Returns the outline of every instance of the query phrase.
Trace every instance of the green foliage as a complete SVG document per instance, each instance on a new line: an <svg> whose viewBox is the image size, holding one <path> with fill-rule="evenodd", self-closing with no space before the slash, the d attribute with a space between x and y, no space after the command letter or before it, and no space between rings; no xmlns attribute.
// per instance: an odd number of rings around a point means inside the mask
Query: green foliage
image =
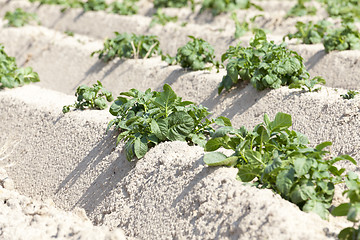
<svg viewBox="0 0 360 240"><path fill-rule="evenodd" d="M39 2L42 4L55 5L59 5L63 7L61 11L64 11L70 8L81 8L82 6L82 2L78 0L28 0L31 2Z"/></svg>
<svg viewBox="0 0 360 240"><path fill-rule="evenodd" d="M232 11L238 9L249 9L250 7L254 7L257 9L262 11L263 9L259 6L251 2L251 0L204 0L202 4L201 12L207 9L210 9L213 15L218 15L223 12L227 12Z"/></svg>
<svg viewBox="0 0 360 240"><path fill-rule="evenodd" d="M234 11L231 15L231 17L235 24L235 31L234 38L237 39L241 37L249 31L257 28L253 26L255 21L257 17L260 17L264 15L257 15L251 18L250 21L250 22L245 21L241 22L238 20L237 15Z"/></svg>
<svg viewBox="0 0 360 240"><path fill-rule="evenodd" d="M175 22L179 19L178 18L177 16L172 17L167 15L163 13L161 9L158 9L156 13L152 16L152 20L150 24L150 27L152 27L157 24L164 26L168 23L171 22Z"/></svg>
<svg viewBox="0 0 360 240"><path fill-rule="evenodd" d="M188 6L189 1L187 0L154 0L154 7L157 8L170 8L168 7L175 8L179 8ZM191 0L190 3L192 6L192 8L194 4L194 0Z"/></svg>
<svg viewBox="0 0 360 240"><path fill-rule="evenodd" d="M64 11L70 8L83 8L84 11L103 11L107 10L112 13L122 15L132 15L138 13L138 8L135 3L140 0L122 0L121 2L117 1L112 2L108 5L105 0L89 0L85 1L77 0L30 0L30 2L39 2L42 4L48 4L59 5L63 6L62 11Z"/></svg>
<svg viewBox="0 0 360 240"><path fill-rule="evenodd" d="M360 227L355 227L358 223L360 219L360 181L356 173L350 172L345 176L345 182L348 189L343 192L343 196L346 194L350 201L347 203L343 203L333 209L331 213L334 216L346 216L348 220L354 223L354 226L343 229L339 234L338 237L341 240L356 240L360 238Z"/></svg>
<svg viewBox="0 0 360 240"><path fill-rule="evenodd" d="M31 21L37 21L37 15L33 13L29 13L24 11L20 8L15 8L17 9L13 12L6 12L4 18L4 20L8 20L8 22L7 26L14 27L21 27L27 24Z"/></svg>
<svg viewBox="0 0 360 240"><path fill-rule="evenodd" d="M319 78L309 80L309 73L307 72L303 63L303 58L294 51L286 49L285 44L276 45L272 42L274 41L268 42L264 31L258 29L256 32L255 37L250 43L250 47L232 46L222 55L222 62L228 60L226 67L227 73L223 78L218 88L218 93L220 94L224 88L228 90L240 80L245 81L250 81L255 88L259 90L263 90L267 88L278 88L285 85L290 85L295 88L301 88L301 83L309 82L308 86L311 86L314 81L324 82Z"/></svg>
<svg viewBox="0 0 360 240"><path fill-rule="evenodd" d="M109 10L112 14L113 13L121 15L132 15L137 14L138 10L138 8L135 3L139 1L140 0L124 0L121 2L117 2L119 1L112 2L109 6Z"/></svg>
<svg viewBox="0 0 360 240"><path fill-rule="evenodd" d="M328 209L331 205L334 194L334 185L341 182L345 168L338 169L334 164L339 161L346 160L356 164L355 160L347 155L340 156L327 160L323 157L329 152L322 150L326 147L331 145L331 142L325 142L318 145L314 148L308 146L309 142L306 136L298 132L289 129L292 125L292 120L290 115L283 113L278 113L272 122L265 113L264 119L264 123L259 124L251 131L246 130L244 126L239 129L227 126L216 130L211 139L205 144L205 151L214 151L221 147L232 150L235 152L229 157L221 153L209 153L204 156L204 162L210 166L219 166L221 165L238 167L237 179L246 182L251 182L258 187L271 189L282 196L283 198L292 202L299 206L304 212L315 212L325 220L328 216Z"/></svg>
<svg viewBox="0 0 360 240"><path fill-rule="evenodd" d="M161 51L159 47L159 41L156 36L150 35L150 36L130 34L126 33L121 34L115 31L115 37L111 39L106 39L104 43L104 49L93 52L91 55L99 54L99 59L103 59L106 63L116 57L123 58L136 58L134 59L142 58L146 58L150 57L155 54L161 54Z"/></svg>
<svg viewBox="0 0 360 240"><path fill-rule="evenodd" d="M101 81L97 81L97 83L92 85L94 86L92 87L91 87L84 85L79 86L76 91L75 95L77 98L76 102L72 105L70 105L64 106L62 111L64 114L70 111L70 108L81 109L79 110L90 109L98 109L102 110L106 108L107 108L107 102L112 102L113 98L112 93L103 88Z"/></svg>
<svg viewBox="0 0 360 240"><path fill-rule="evenodd" d="M286 15L286 18L291 17L298 17L308 15L316 15L317 9L314 7L306 7L304 3L308 1L306 0L298 0L296 5L290 9Z"/></svg>
<svg viewBox="0 0 360 240"><path fill-rule="evenodd" d="M87 0L86 2L82 3L82 8L83 6L84 11L96 11L105 10L109 7L108 6L105 0Z"/></svg>
<svg viewBox="0 0 360 240"><path fill-rule="evenodd" d="M13 58L7 55L4 49L4 46L0 44L0 89L7 88L12 88L22 86L25 84L28 84L32 82L40 82L39 77L37 73L33 71L31 67L19 68L17 67L14 56Z"/></svg>
<svg viewBox="0 0 360 240"><path fill-rule="evenodd" d="M359 95L359 92L352 90L347 90L349 91L345 94L339 95L344 99L349 100L354 98L358 93Z"/></svg>
<svg viewBox="0 0 360 240"><path fill-rule="evenodd" d="M65 33L63 34L69 35L67 36L73 37L74 35L75 34L71 31L67 30L63 32Z"/></svg>
<svg viewBox="0 0 360 240"><path fill-rule="evenodd" d="M192 36L187 36L193 41L190 41L185 45L179 48L178 48L176 57L172 58L168 55L161 58L170 64L172 64L175 62L179 63L183 68L188 68L195 71L208 69L209 70L214 66L219 70L219 62L214 60L215 56L213 47L209 43L204 40L200 38L196 38ZM209 62L213 66L206 66Z"/></svg>
<svg viewBox="0 0 360 240"><path fill-rule="evenodd" d="M342 18L343 19L350 19L357 20L357 22L360 18L360 5L358 0L325 0L321 1L324 2L326 6L327 12L328 12L330 16L335 17L337 16Z"/></svg>
<svg viewBox="0 0 360 240"><path fill-rule="evenodd" d="M127 92L120 93L120 95L110 108L110 113L117 118L109 122L107 131L113 126L117 129L121 129L117 139L117 143L123 140L125 143L126 156L129 161L135 157L139 159L143 157L150 148L161 142L168 141L185 141L191 145L197 145L204 146L207 138L214 131L210 124L216 123L223 126L231 124L229 120L223 117L213 120L208 120L206 117L210 114L205 107L197 106L192 102L188 101L182 101L182 98L177 96L170 86L165 84L163 88L163 92L152 91L149 89L144 92L134 89Z"/></svg>
<svg viewBox="0 0 360 240"><path fill-rule="evenodd" d="M302 43L305 44L312 44L321 43L330 26L332 25L331 23L325 20L322 20L315 24L311 21L307 23L301 22L297 22L296 24L297 32L293 34L289 34L285 36L284 35L283 41L287 36L290 40L294 38L298 39L301 39Z"/></svg>
<svg viewBox="0 0 360 240"><path fill-rule="evenodd" d="M343 23L341 28L335 29L331 31L325 36L323 44L324 44L325 50L327 53L334 50L340 50L338 51L349 50L360 50L360 34L356 27L356 26L351 23Z"/></svg>

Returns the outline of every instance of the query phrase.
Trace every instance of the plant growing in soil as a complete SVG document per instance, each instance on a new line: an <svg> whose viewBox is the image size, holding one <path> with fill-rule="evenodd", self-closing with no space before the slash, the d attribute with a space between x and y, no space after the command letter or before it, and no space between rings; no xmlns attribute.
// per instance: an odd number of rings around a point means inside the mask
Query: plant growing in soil
<svg viewBox="0 0 360 240"><path fill-rule="evenodd" d="M303 59L297 52L286 49L285 43L276 46L273 41L269 42L267 40L265 32L263 30L257 29L254 39L250 41L250 47L232 46L222 55L222 62L228 61L226 67L227 73L223 78L218 88L218 93L220 94L224 88L228 90L240 80L243 81L250 81L255 88L259 90L263 90L267 88L278 88L285 85L289 85L294 88L301 88L303 84L308 83L307 87L314 87L313 83L324 83L323 79L319 77L314 78L310 80L309 72L308 74L303 63Z"/></svg>
<svg viewBox="0 0 360 240"><path fill-rule="evenodd" d="M332 25L331 23L325 20L321 20L315 24L311 21L307 23L301 22L297 22L296 24L297 32L293 34L287 34L283 39L284 41L286 37L290 40L294 38L299 39L300 39L303 44L312 44L321 43L330 26Z"/></svg>
<svg viewBox="0 0 360 240"><path fill-rule="evenodd" d="M210 125L214 123L223 126L230 126L231 124L227 118L220 117L215 120L208 120L206 117L210 114L204 106L196 106L193 102L187 101L182 101L182 98L177 96L170 86L165 84L162 92L152 91L149 89L144 92L134 89L127 92L122 92L115 102L110 106L110 113L117 117L108 124L107 131L113 126L121 131L117 138L117 144L121 141L125 141L125 149L127 158L129 161L135 158L141 159L150 148L161 142L168 141L185 141L191 145L197 145L204 146L207 138L214 130Z"/></svg>
<svg viewBox="0 0 360 240"><path fill-rule="evenodd" d="M61 10L62 12L70 8L81 8L82 6L82 2L78 0L28 0L31 2L40 2L40 4L58 5L64 6L63 7Z"/></svg>
<svg viewBox="0 0 360 240"><path fill-rule="evenodd" d="M179 19L178 18L177 16L171 17L173 16L169 16L163 13L161 9L158 9L156 13L152 16L152 20L150 24L150 27L152 27L157 24L164 26L168 23L171 22L175 22Z"/></svg>
<svg viewBox="0 0 360 240"><path fill-rule="evenodd" d="M159 47L159 41L156 36L150 35L150 36L130 34L126 33L121 34L115 31L115 38L105 40L103 49L93 52L91 55L99 54L99 59L103 59L106 63L116 57L123 58L136 58L134 59L142 58L146 58L150 57L155 54L161 54L161 51Z"/></svg>
<svg viewBox="0 0 360 240"><path fill-rule="evenodd" d="M13 58L7 55L4 49L4 46L0 44L0 89L7 88L12 88L22 86L25 84L28 84L32 82L40 82L39 77L37 73L33 71L31 67L19 68L17 67L14 56Z"/></svg>
<svg viewBox="0 0 360 240"><path fill-rule="evenodd" d="M341 183L345 168L338 169L334 164L339 161L347 160L356 165L356 161L348 155L343 155L330 159L326 159L324 148L331 145L331 142L325 142L318 145L314 148L308 146L309 142L306 136L298 132L289 129L292 125L292 120L290 115L283 113L278 113L272 122L266 114L264 116L264 123L258 124L252 131L248 131L244 126L238 129L228 126L217 129L205 146L205 151L214 151L221 147L235 151L230 157L218 152L207 153L204 157L205 163L210 166L232 166L238 168L237 179L244 182L249 182L258 187L271 189L286 199L296 204L305 212L315 212L324 219L327 219L334 194L334 188L335 184Z"/></svg>
<svg viewBox="0 0 360 240"><path fill-rule="evenodd" d="M188 6L189 1L187 0L154 0L154 7L157 8L170 8L168 7L175 8L179 8ZM194 6L194 0L190 0L190 4L192 5L192 9Z"/></svg>
<svg viewBox="0 0 360 240"><path fill-rule="evenodd" d="M112 93L103 88L102 84L100 81L96 81L98 82L91 87L84 85L79 86L76 91L75 95L77 98L76 102L72 105L68 105L64 106L62 111L64 114L70 111L70 108L81 109L79 110L92 109L97 109L102 110L106 108L107 108L107 102L112 102L113 98Z"/></svg>
<svg viewBox="0 0 360 240"><path fill-rule="evenodd" d="M359 224L360 216L360 181L356 173L350 172L345 176L345 182L348 189L343 192L343 196L346 194L350 201L347 203L343 203L333 209L330 213L334 216L346 216L349 221L353 222L353 227L349 227L344 229L339 233L338 238L341 240L355 240L359 239L360 235L360 226L355 226Z"/></svg>
<svg viewBox="0 0 360 240"><path fill-rule="evenodd" d="M321 0L325 5L329 16L335 17L337 16L342 18L343 19L350 19L357 20L357 22L360 18L360 6L358 0Z"/></svg>
<svg viewBox="0 0 360 240"><path fill-rule="evenodd" d="M347 90L349 91L345 94L339 95L344 99L349 100L354 98L358 93L359 95L359 92L352 90Z"/></svg>
<svg viewBox="0 0 360 240"><path fill-rule="evenodd" d="M121 15L132 15L137 14L138 10L138 8L136 5L136 3L140 0L124 0L121 2L117 2L119 1L112 2L109 6L109 12Z"/></svg>
<svg viewBox="0 0 360 240"><path fill-rule="evenodd" d="M215 56L214 53L214 49L209 43L204 40L200 38L196 38L193 36L187 36L193 41L190 41L185 45L177 49L177 53L175 58L168 56L162 56L162 59L171 64L178 63L184 68L188 68L195 71L200 70L211 70L214 65L219 70L220 63L214 60ZM211 64L211 67L206 65Z"/></svg>
<svg viewBox="0 0 360 240"><path fill-rule="evenodd" d="M315 15L317 11L318 10L314 7L306 7L304 3L309 1L307 0L298 0L296 5L290 9L286 15L286 18L291 17L298 17L308 15Z"/></svg>
<svg viewBox="0 0 360 240"><path fill-rule="evenodd" d="M250 22L248 22L245 20L242 22L239 21L235 12L234 11L231 15L231 17L235 24L235 29L234 38L237 39L239 38L251 30L255 29L257 28L253 26L255 21L257 17L261 17L264 15L257 15L251 18L250 17Z"/></svg>
<svg viewBox="0 0 360 240"><path fill-rule="evenodd" d="M33 13L29 13L24 11L20 8L15 8L17 9L13 12L6 12L4 17L5 18L3 19L8 21L7 26L14 27L21 27L27 24L32 21L37 21L37 15Z"/></svg>
<svg viewBox="0 0 360 240"><path fill-rule="evenodd" d="M218 15L223 12L234 11L232 10L241 9L249 9L250 7L254 7L259 10L262 11L264 10L259 6L251 2L251 0L204 0L202 4L201 12L207 9L210 9L213 15Z"/></svg>
<svg viewBox="0 0 360 240"><path fill-rule="evenodd" d="M331 52L329 51L337 50L341 51L346 50L360 50L360 33L357 29L355 25L349 22L344 22L346 23L343 23L341 28L335 29L331 31L325 36L323 44L327 53Z"/></svg>
<svg viewBox="0 0 360 240"><path fill-rule="evenodd" d="M105 0L87 0L86 2L82 2L81 4L85 12L86 11L98 11L105 10L109 7L108 6Z"/></svg>

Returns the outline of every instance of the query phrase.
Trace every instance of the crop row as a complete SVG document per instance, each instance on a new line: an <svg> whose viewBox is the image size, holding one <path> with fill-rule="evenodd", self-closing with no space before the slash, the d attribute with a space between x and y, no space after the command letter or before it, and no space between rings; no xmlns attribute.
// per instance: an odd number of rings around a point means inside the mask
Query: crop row
<svg viewBox="0 0 360 240"><path fill-rule="evenodd" d="M227 165L238 168L238 178L243 181L251 181L256 178L255 185L273 190L305 211L312 211L326 219L335 193L335 184L343 183L343 177L349 190L345 191L351 201L332 210L333 216L346 216L352 222L357 222L359 182L357 175L347 171L344 167L338 168L336 163L345 159L356 165L356 161L348 155L343 155L326 160L324 156L329 153L323 149L330 146L329 142L320 143L312 148L306 137L300 133L289 129L292 125L291 115L278 112L273 121L265 114L263 123L256 125L253 131L247 131L245 127L235 128L227 117L234 119L235 125L240 124L227 108L247 95L247 91L255 91L248 87L238 89L228 93L226 97L216 97L216 90L211 89L203 102L205 106L212 100L217 119L206 119L209 114L206 108L196 105L192 102L184 101L176 95L165 79L162 92L149 89L144 92L133 89L122 93L112 105L109 112L117 118L109 122L108 130L113 125L119 130L118 141L125 140L124 148L128 160L144 157L148 150L162 141L174 141L178 140L205 147L205 150L213 151L221 147L233 150L233 154L229 157L219 153L208 154L204 159L209 166ZM268 42L263 31L258 30L248 49L240 46L230 47L222 57L222 61L228 60L226 72L220 84L219 94L223 88L227 90L239 80L249 80L259 90L270 88L280 88L261 94L257 93L255 97L261 97L260 102L275 96L284 96L274 102L289 99L298 103L288 105L289 111L307 111L308 109L301 110L301 99L310 104L309 109L314 110L313 100L327 94L320 112L326 112L329 104L335 107L329 111L340 108L343 112L346 105L352 105L343 101L336 89L314 89L315 84L321 82L321 78L310 79L301 58L296 52L285 49L283 45L276 45L272 42ZM130 41L117 49L106 48L111 42L104 42L104 50L99 50L100 57L115 56L150 57L158 42L141 45L145 42L136 43L135 35L120 35L120 40L125 39ZM73 106L82 109L87 107L104 109L107 101L113 101L111 93L103 90L100 81L92 87L80 86L76 91L77 101ZM8 36L26 37L23 32L39 29L47 33L52 32L38 27L28 27L20 32L14 29L6 30L5 41ZM58 42L49 43L46 39L39 44L48 43L46 50L53 56L57 44L62 48L65 44ZM358 109L343 113L340 118L350 122L355 120ZM358 235L359 229L347 228L338 236L344 239L352 235ZM282 85L305 88L316 93L307 93L281 88ZM344 152L336 148L353 148L340 136L331 137L346 143L334 148L336 152ZM244 113L258 104L256 99L254 102L236 114L245 120ZM200 43L195 50L192 59L200 55L197 51L205 52ZM340 95L344 98L354 98L356 92L350 92ZM340 127L341 131L351 131L357 125L352 123L348 129ZM119 65L137 62L141 60L118 61ZM2 71L2 81L13 73ZM176 58L177 63L182 61L179 53L186 52L179 49ZM192 61L189 68L195 69L199 64ZM223 127L216 130L210 125L215 123ZM128 50L120 54L112 54L124 48ZM28 56L25 64L31 64L32 56ZM267 104L264 112L271 111L272 107ZM324 129L323 122L313 123ZM68 112L71 106L65 106L63 112ZM85 54L89 54L87 46L83 48ZM98 63L100 67L97 71L104 67L105 63ZM320 120L330 115L320 116L315 119ZM194 45L200 40L193 37ZM219 66L212 58L210 63ZM194 75L206 75L205 71ZM225 109L225 117L219 113ZM301 126L310 130L313 126ZM214 82L218 83L220 78L215 78ZM263 114L256 114L258 119ZM359 153L354 150L354 157ZM278 94L270 95L276 90ZM172 68L165 65L161 65L165 68ZM279 109L277 104L273 109ZM316 136L318 141L322 136ZM112 63L111 70L116 64ZM106 71L104 76L110 74ZM327 131L325 135L331 136ZM143 46L143 52L139 46Z"/></svg>

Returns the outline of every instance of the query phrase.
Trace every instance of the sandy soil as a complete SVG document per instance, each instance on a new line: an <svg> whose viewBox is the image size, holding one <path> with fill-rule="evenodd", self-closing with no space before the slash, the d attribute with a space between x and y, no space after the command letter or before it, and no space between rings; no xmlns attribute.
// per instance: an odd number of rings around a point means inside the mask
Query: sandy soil
<svg viewBox="0 0 360 240"><path fill-rule="evenodd" d="M236 170L222 167L209 168L203 164L203 150L198 147L191 147L182 142L164 143L152 149L144 158L137 162L126 162L122 143L115 147L115 132L104 133L108 121L112 118L107 111L76 111L63 115L61 111L62 106L74 102L73 92L79 84L91 84L98 79L116 95L131 88L160 90L164 83L169 83L178 95L208 107L215 117L222 115L230 118L235 126L252 127L262 121L264 112L273 117L280 111L290 113L293 118L293 129L306 134L314 145L324 141L332 141L334 145L330 149L334 155L348 154L360 160L360 99L344 100L339 96L349 89L359 89L360 51L335 52L325 55L322 46L289 45L302 55L311 74L325 76L328 85L319 92L309 93L283 88L258 92L251 86L240 87L219 96L216 89L225 71L186 71L177 66L168 66L157 57L144 60L116 60L106 64L89 56L91 52L102 47L102 39L117 30L159 35L163 49L170 53L187 41L186 35L195 34L204 38L214 45L217 53L223 52L229 45L238 42L233 39L233 24L225 14L210 20L209 14L199 15L184 9L179 10L167 9L168 14L179 12L180 19L190 22L184 29L177 24L149 29L150 13L154 10L148 2L142 1L141 15L127 17L97 12L82 13L78 8L61 14L58 6L40 6L23 1L0 1L0 16L10 9L20 6L38 13L43 26L29 26L18 29L1 27L4 22L0 21L0 40L9 54L16 57L20 66L32 66L40 75L42 82L16 89L0 91L0 143L7 142L14 143L5 161L6 169L1 178L0 199L11 199L0 204L0 235L10 239L23 239L23 233L13 230L22 225L35 239L68 236L99 239L123 239L124 235L141 239L334 239L339 230L349 224L341 218L332 218L328 221L321 220L318 216L302 212L294 205L267 190L261 190L247 186L235 180ZM297 19L282 20L274 15L283 16L293 3L286 1L258 2L267 8L264 18L258 23L272 29L271 39L278 41L291 29ZM339 186L334 201L335 205L345 200L340 194L343 186ZM338 164L359 173L358 167L345 163ZM69 37L62 33L66 30L75 31L75 37ZM252 38L250 34L241 38L244 45ZM326 12L320 12L314 19L324 17ZM258 13L252 10L247 17ZM87 219L86 215L80 209L84 209L92 224ZM221 33L216 29L226 26Z"/></svg>

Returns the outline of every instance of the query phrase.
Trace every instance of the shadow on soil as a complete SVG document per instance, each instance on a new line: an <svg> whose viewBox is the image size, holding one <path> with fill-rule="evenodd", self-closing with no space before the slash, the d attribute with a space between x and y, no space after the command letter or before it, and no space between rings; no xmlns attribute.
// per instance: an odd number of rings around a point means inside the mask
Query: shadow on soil
<svg viewBox="0 0 360 240"><path fill-rule="evenodd" d="M305 65L308 71L309 70L310 70L316 66L316 64L320 62L326 55L326 54L325 50L320 50L322 51L318 51L316 54L309 58L309 59L305 64Z"/></svg>
<svg viewBox="0 0 360 240"><path fill-rule="evenodd" d="M232 120L235 115L240 115L257 103L259 99L265 96L270 90L258 91L250 84L244 83L242 85L236 86L238 87L227 92L222 92L219 96L217 88L215 89L208 98L201 103L201 105L206 106L210 112L216 112L217 115L226 117ZM224 103L221 105L226 105L226 108L223 110L217 110L216 108L220 106L219 103ZM224 102L230 102L227 104Z"/></svg>
<svg viewBox="0 0 360 240"><path fill-rule="evenodd" d="M91 186L77 199L79 199L73 207L73 208L77 206L84 208L87 213L91 213L109 194L116 186L121 179L125 177L128 173L135 165L135 163L127 161L124 152L115 150L115 143L117 134L113 131L101 139L98 143L88 154L59 185L56 194L68 191L69 188L74 188L77 181L85 175L94 175L93 172L99 172L95 179L91 179ZM108 166L104 167L107 162L111 162Z"/></svg>

